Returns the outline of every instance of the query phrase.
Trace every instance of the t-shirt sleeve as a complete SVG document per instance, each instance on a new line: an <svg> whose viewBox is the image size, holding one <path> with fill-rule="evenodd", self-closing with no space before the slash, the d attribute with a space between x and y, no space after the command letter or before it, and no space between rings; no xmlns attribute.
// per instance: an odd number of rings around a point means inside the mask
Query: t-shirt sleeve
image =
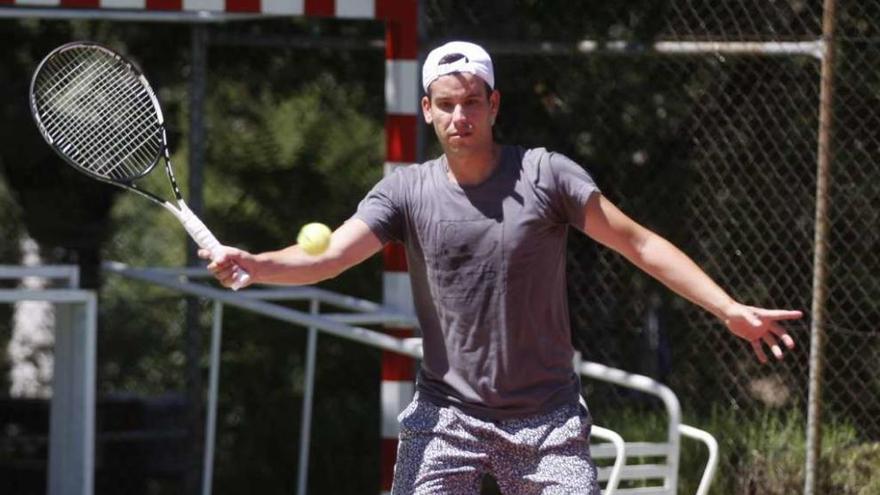
<svg viewBox="0 0 880 495"><path fill-rule="evenodd" d="M580 229L584 222L584 213L587 202L594 193L600 192L591 175L582 167L564 155L551 152L549 156L550 169L556 185L556 194L555 202L565 222Z"/></svg>
<svg viewBox="0 0 880 495"><path fill-rule="evenodd" d="M356 213L351 217L362 220L379 239L383 244L393 241L401 241L403 237L403 218L400 200L403 196L401 188L403 183L400 172L396 172L387 176L377 183L359 204Z"/></svg>

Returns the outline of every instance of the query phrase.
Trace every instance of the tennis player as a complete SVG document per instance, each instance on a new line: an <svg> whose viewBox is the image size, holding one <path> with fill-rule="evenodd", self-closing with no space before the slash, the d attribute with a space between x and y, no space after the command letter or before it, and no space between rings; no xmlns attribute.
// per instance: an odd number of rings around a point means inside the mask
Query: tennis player
<svg viewBox="0 0 880 495"><path fill-rule="evenodd" d="M250 272L253 283L310 284L332 277L380 251L385 242L399 241L405 244L414 300L424 341L424 357L418 376L416 397L400 416L401 432L392 494L478 494L484 473L493 476L504 494L599 494L596 471L587 447L592 418L580 399L581 383L571 364L573 356L565 282L566 239L571 226L617 252L668 287L716 316L733 334L749 342L760 362L767 361L765 347L778 359L795 344L779 321L800 318L802 312L751 307L734 300L679 249L626 216L600 193L589 173L565 156L541 148L529 149L494 142L492 130L501 102L489 53L469 42L450 42L431 51L424 64L422 110L425 122L432 125L445 154L419 165L404 167L381 180L362 201L353 217L333 233L328 251L317 257L306 255L297 245L257 255L229 247L208 266L223 285L230 286L235 264Z"/></svg>

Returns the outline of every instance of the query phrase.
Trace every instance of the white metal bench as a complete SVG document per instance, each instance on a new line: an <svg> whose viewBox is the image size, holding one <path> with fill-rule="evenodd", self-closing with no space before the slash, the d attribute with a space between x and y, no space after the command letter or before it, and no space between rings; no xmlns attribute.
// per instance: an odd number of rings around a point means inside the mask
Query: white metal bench
<svg viewBox="0 0 880 495"><path fill-rule="evenodd" d="M606 441L591 444L591 455L595 460L614 459L613 465L598 468L599 481L604 484L603 495L677 495L681 436L687 437L701 441L708 447L709 454L696 495L706 495L713 480L718 460L718 443L710 433L681 423L680 403L672 390L661 383L646 376L634 374L592 362L576 362L577 369L583 376L635 390L658 397L665 406L668 416L667 436L664 442L625 441L615 432L594 426L593 436ZM620 482L640 482L646 486L628 488L619 488ZM650 459L646 463L641 459Z"/></svg>

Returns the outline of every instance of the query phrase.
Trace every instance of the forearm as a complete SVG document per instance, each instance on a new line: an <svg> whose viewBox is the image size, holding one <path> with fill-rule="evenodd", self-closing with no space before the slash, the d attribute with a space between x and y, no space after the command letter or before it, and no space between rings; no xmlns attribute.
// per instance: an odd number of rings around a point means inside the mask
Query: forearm
<svg viewBox="0 0 880 495"><path fill-rule="evenodd" d="M280 250L261 253L254 256L256 267L254 277L256 282L266 284L299 285L307 285L317 283L337 276L342 270L337 254L331 249L317 256L308 255L296 244Z"/></svg>
<svg viewBox="0 0 880 495"><path fill-rule="evenodd" d="M355 219L344 224L332 234L328 248L320 255L308 255L297 244L277 251L267 252L251 256L246 268L252 271L256 282L270 284L303 285L313 284L336 276L347 269L365 260L382 249L382 243L363 221Z"/></svg>
<svg viewBox="0 0 880 495"><path fill-rule="evenodd" d="M664 238L648 231L630 253L624 253L631 262L681 296L698 305L723 320L725 312L735 301L717 284L688 256Z"/></svg>

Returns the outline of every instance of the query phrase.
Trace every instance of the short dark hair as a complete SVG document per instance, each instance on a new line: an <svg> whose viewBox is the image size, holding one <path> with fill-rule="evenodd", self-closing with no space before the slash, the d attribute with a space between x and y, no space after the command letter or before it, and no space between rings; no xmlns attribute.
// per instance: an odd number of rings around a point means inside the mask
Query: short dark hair
<svg viewBox="0 0 880 495"><path fill-rule="evenodd" d="M487 101L491 96L493 90L484 80L483 83L487 97ZM431 95L430 84L426 92L426 96L430 99L431 99Z"/></svg>
<svg viewBox="0 0 880 495"><path fill-rule="evenodd" d="M450 53L441 58L438 62L438 65L442 65L451 63L464 58L466 62L468 61L466 55L459 53ZM481 78L483 82L486 91L487 99L491 96L493 89ZM431 99L430 83L426 91L427 98Z"/></svg>
<svg viewBox="0 0 880 495"><path fill-rule="evenodd" d="M438 65L443 65L451 63L464 58L467 63L468 61L466 56L460 53L450 53L441 58L438 62Z"/></svg>

